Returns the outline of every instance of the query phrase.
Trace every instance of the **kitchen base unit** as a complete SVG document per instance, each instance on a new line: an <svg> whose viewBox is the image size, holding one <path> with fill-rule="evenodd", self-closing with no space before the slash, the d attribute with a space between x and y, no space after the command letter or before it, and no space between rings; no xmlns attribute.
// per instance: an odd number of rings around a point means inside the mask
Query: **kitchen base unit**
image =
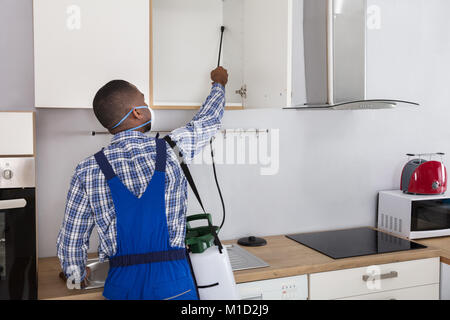
<svg viewBox="0 0 450 320"><path fill-rule="evenodd" d="M438 300L439 296L440 266L440 262L439 258L431 258L417 260L358 268L319 273L311 274L309 279L310 289L310 300L355 299L388 299L421 300L425 299Z"/></svg>
<svg viewBox="0 0 450 320"><path fill-rule="evenodd" d="M243 283L237 284L237 286L241 300L307 300L308 296L308 280L306 274L301 276L289 277Z"/></svg>

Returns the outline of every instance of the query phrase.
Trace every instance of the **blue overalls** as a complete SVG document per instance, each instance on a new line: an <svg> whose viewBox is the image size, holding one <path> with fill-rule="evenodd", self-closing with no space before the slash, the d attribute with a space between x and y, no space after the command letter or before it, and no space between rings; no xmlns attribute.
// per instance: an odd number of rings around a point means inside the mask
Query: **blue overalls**
<svg viewBox="0 0 450 320"><path fill-rule="evenodd" d="M116 175L111 165L102 151L96 154L95 158L107 181L111 192L116 214L117 224L117 254L110 258L110 267L103 294L105 298L113 300L161 300L165 299L194 300L198 299L196 288L192 275L186 249L171 247L166 218L165 197L166 141L157 137L156 140L157 152L155 172L144 194L139 198L129 191Z"/></svg>

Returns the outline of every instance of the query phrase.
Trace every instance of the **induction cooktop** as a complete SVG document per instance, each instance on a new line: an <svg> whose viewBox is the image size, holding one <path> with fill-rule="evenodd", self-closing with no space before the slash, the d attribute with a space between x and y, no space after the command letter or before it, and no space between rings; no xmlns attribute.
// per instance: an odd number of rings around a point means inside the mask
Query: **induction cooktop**
<svg viewBox="0 0 450 320"><path fill-rule="evenodd" d="M362 256L420 249L426 248L426 246L403 239L369 228L356 228L343 230L287 235L286 237L330 257L334 259L339 259Z"/></svg>

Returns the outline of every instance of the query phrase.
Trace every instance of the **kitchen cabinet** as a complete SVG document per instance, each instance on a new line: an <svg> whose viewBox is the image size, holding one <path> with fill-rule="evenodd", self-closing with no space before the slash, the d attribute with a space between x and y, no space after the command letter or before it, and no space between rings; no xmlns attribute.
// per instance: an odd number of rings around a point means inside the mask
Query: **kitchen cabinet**
<svg viewBox="0 0 450 320"><path fill-rule="evenodd" d="M443 300L450 300L450 265L445 263L441 263L441 272L440 293L440 299Z"/></svg>
<svg viewBox="0 0 450 320"><path fill-rule="evenodd" d="M156 109L196 109L203 103L210 90L209 72L217 65L220 38L220 27L225 26L221 64L228 69L230 75L225 96L228 109L278 108L302 106L306 103L325 103L327 91L327 25L323 16L305 15L305 0L170 0L41 0L34 1L35 79L36 107L90 108L96 91L105 83L114 79L125 79L135 84L145 95L148 103ZM420 0L367 0L367 12L364 44L358 69L354 58L347 57L345 49L349 47L344 34L334 49L341 58L336 65L336 94L350 87L346 81L339 81L338 73L343 70L345 78L354 80L366 99L392 99L420 102L426 86L421 85L438 59L429 59L442 53L438 30L447 28L446 19L435 19L436 14ZM335 21L339 25L348 23L339 18L339 6L345 2L335 1ZM310 12L324 12L328 0L307 2L321 8ZM359 69L364 78L353 76L348 71ZM319 37L312 47L304 45Z"/></svg>
<svg viewBox="0 0 450 320"><path fill-rule="evenodd" d="M223 23L223 6L221 0L152 0L152 36L153 70L152 77L153 105L159 108L187 108L200 106L209 92L210 86L210 71L216 67L219 46L220 28Z"/></svg>
<svg viewBox="0 0 450 320"><path fill-rule="evenodd" d="M31 156L35 155L35 138L34 134L35 130L35 116L34 112L0 112L0 135L2 142L0 145L0 156Z"/></svg>
<svg viewBox="0 0 450 320"><path fill-rule="evenodd" d="M439 278L439 258L423 259L358 268L353 268L312 274L243 283L236 284L242 300L373 300L439 300L440 285Z"/></svg>
<svg viewBox="0 0 450 320"><path fill-rule="evenodd" d="M419 300L425 298L439 300L439 281L440 267L439 258L430 258L403 262L386 264L360 268L356 268L327 272L311 274L309 279L310 289L310 300L345 299L349 298L354 299L406 299Z"/></svg>
<svg viewBox="0 0 450 320"><path fill-rule="evenodd" d="M286 105L288 97L287 86L287 70L288 26L287 22L289 1L265 0L152 0L152 51L153 79L152 98L154 107L161 109L186 109L199 107L209 92L209 72L217 66L220 43L220 26L225 26L221 64L229 71L229 81L226 92L227 107L232 109L276 107L280 108Z"/></svg>
<svg viewBox="0 0 450 320"><path fill-rule="evenodd" d="M123 0L40 0L34 2L36 107L90 108L96 91L107 82L114 79L124 79L136 85L145 95L149 104L157 109L195 109L202 104L210 90L210 71L217 66L221 25L225 26L221 64L228 69L230 77L226 93L227 107L232 109L273 107L282 108L290 98L288 75L288 20L291 0L278 1L274 0L137 0L132 2Z"/></svg>
<svg viewBox="0 0 450 320"><path fill-rule="evenodd" d="M131 1L117 0L35 0L34 5L35 103L36 107L57 108L91 108L93 99L98 89L109 81L116 79L126 80L136 85L148 99L150 92L150 4L149 0L135 0Z"/></svg>
<svg viewBox="0 0 450 320"><path fill-rule="evenodd" d="M307 275L300 275L302 276L289 277L267 280L257 281L237 284L238 291L241 299L244 300L307 300L308 296L308 282Z"/></svg>

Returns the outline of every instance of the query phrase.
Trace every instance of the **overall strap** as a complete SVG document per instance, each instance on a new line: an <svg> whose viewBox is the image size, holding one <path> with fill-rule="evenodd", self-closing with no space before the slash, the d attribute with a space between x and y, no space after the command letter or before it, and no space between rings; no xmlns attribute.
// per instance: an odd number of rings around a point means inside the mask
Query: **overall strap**
<svg viewBox="0 0 450 320"><path fill-rule="evenodd" d="M117 256L111 257L109 260L109 264L111 268L133 266L133 265L154 263L161 262L165 262L186 259L187 254L185 249L176 249L174 250L162 251L156 252L152 252L141 254L136 254Z"/></svg>
<svg viewBox="0 0 450 320"><path fill-rule="evenodd" d="M166 145L166 141L164 139L160 139L157 137L155 141L156 141L156 165L155 170L161 172L165 172L167 155Z"/></svg>
<svg viewBox="0 0 450 320"><path fill-rule="evenodd" d="M107 181L113 179L116 175L111 165L107 159L102 149L101 151L100 151L94 155L96 161L104 175Z"/></svg>

